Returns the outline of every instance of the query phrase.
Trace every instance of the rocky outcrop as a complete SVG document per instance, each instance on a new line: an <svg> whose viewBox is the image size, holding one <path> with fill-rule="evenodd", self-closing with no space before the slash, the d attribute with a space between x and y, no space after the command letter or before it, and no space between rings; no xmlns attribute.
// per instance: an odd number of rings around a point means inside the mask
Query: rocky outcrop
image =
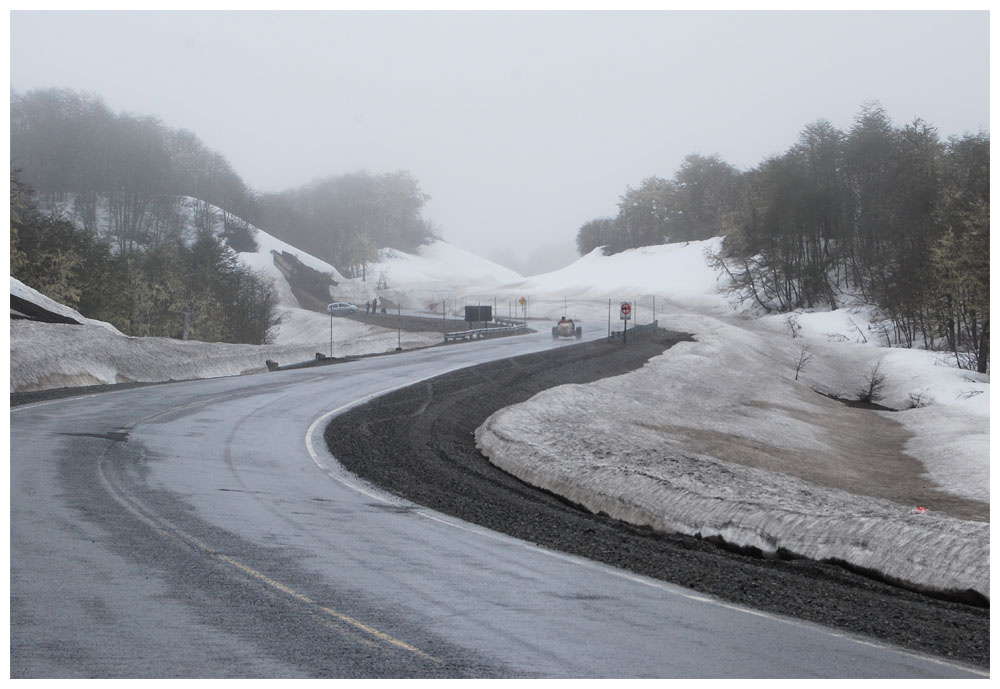
<svg viewBox="0 0 1000 689"><path fill-rule="evenodd" d="M36 303L12 294L10 296L10 319L25 319L49 323L59 323L64 324L81 325L80 321L64 315L48 310Z"/></svg>
<svg viewBox="0 0 1000 689"><path fill-rule="evenodd" d="M301 308L326 313L327 306L331 299L330 288L339 284L329 274L321 272L302 263L295 255L285 251L279 252L272 249L274 263L284 276Z"/></svg>

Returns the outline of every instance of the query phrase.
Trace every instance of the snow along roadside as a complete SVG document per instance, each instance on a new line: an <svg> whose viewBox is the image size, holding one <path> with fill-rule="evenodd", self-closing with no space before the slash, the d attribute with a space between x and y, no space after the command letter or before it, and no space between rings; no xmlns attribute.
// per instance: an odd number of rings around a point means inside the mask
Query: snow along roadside
<svg viewBox="0 0 1000 689"><path fill-rule="evenodd" d="M266 345L246 345L179 340L155 337L127 337L97 326L52 324L13 319L10 324L10 392L19 392L103 384L197 379L267 372L265 361L271 359L281 364L296 363L313 359L317 352L328 353L329 341L323 342L322 330L330 327L328 316L297 310L294 319L286 313L282 327L293 328L300 334L315 329L319 334L313 342ZM381 328L339 320L333 353L337 357L358 356L394 351L399 342L404 350L440 344L441 333L405 332L401 334Z"/></svg>
<svg viewBox="0 0 1000 689"><path fill-rule="evenodd" d="M636 372L590 384L560 386L495 414L476 430L477 446L496 466L529 483L561 495L590 510L656 529L724 539L729 543L773 553L781 550L814 560L839 560L910 586L944 592L972 591L989 598L989 524L932 512L915 514L914 506L804 480L790 473L718 459L704 436L745 443L759 453L788 454L796 461L805 456L839 457L845 440L832 437L822 419L830 410L814 410L790 393L795 384L783 369L795 352L780 342L746 328L699 318L697 342L679 344ZM803 413L788 414L788 405Z"/></svg>

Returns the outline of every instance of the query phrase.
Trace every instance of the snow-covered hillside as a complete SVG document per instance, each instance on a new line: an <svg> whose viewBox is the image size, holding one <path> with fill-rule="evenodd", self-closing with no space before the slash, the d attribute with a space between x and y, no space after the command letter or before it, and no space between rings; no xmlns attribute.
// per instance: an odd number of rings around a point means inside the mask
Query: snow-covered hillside
<svg viewBox="0 0 1000 689"><path fill-rule="evenodd" d="M682 300L689 306L717 307L723 300L719 293L720 277L707 265L707 255L718 250L721 239L638 248L605 257L599 248L562 269L506 285L510 292L530 295L536 304L552 304L554 299L558 310L562 308L561 300L564 296L573 302L597 302L603 307L608 299L635 301L638 297L648 308L652 308L652 295L668 296L675 301ZM557 314L549 308L535 315L551 317Z"/></svg>
<svg viewBox="0 0 1000 689"><path fill-rule="evenodd" d="M372 266L372 272L385 279L388 287L396 285L401 289L442 286L446 289L453 289L468 285L475 285L484 288L519 280L522 276L517 273L441 240L436 240L411 253L388 249L379 252L379 262Z"/></svg>
<svg viewBox="0 0 1000 689"><path fill-rule="evenodd" d="M368 264L365 283L356 279L347 282L339 289L343 299L361 303L375 297L386 300L407 310L440 314L444 308L449 314L460 317L466 304L473 304L480 299L492 299L498 292L499 286L524 279L518 273L441 240L435 240L411 253L390 249L381 249L378 262Z"/></svg>
<svg viewBox="0 0 1000 689"><path fill-rule="evenodd" d="M870 314L861 308L762 317L735 309L707 257L719 240L636 249L605 257L598 250L559 271L526 278L439 241L410 254L384 250L364 279L348 280L326 264L257 229L258 252L239 254L242 261L274 278L283 306L274 346L258 348L124 337L101 327L11 323L11 390L123 380L163 380L260 371L264 360L303 360L329 348L329 316L300 308L271 253L286 252L338 281L329 298L362 304L374 296L412 311L431 311L444 301L454 313L466 302L508 305L545 325L566 313L591 332L619 329L618 302L633 302L635 324L658 320L661 327L693 333L695 341L678 344L635 373L584 386L562 386L493 415L476 433L483 451L503 469L575 501L619 517L771 551L784 550L808 557L841 559L921 587L989 592L989 377L956 369L944 354L883 347ZM335 356L395 349L396 333L335 318ZM881 403L896 412L853 409L819 393L851 398L870 378L875 364L884 381ZM440 334L410 335L403 347L440 342Z"/></svg>
<svg viewBox="0 0 1000 689"><path fill-rule="evenodd" d="M316 258L257 228L252 228L258 251L238 253L241 262L273 278L281 306L281 322L275 329L273 337L275 344L286 345L320 342L329 337L329 318L324 314L301 308L281 270L275 265L274 254L290 253L308 267L329 275L338 283L330 288L329 301L345 301L363 308L365 303L373 299L398 305L408 310L424 310L428 304L436 305L443 297L451 299L450 310L456 314L461 313L455 306L455 295L471 292L478 293L490 290L500 283L521 278L517 273L440 240L424 245L413 254L386 248L379 252L379 261L369 264L364 278L347 279L330 264ZM334 321L341 328L334 338L342 342L370 339L382 329L344 321ZM395 331L385 331L387 346L380 350L373 346L373 351L388 351L396 347L388 340L396 336ZM440 335L429 335L419 341L422 345L440 343Z"/></svg>
<svg viewBox="0 0 1000 689"><path fill-rule="evenodd" d="M404 289L378 290L378 280L347 279L333 266L251 225L250 229L258 250L236 254L242 263L272 279L278 298L278 323L270 332L272 344L258 347L166 339L126 337L108 323L88 319L71 309L55 302L11 277L11 293L88 325L84 326L46 326L19 320L11 322L11 392L122 382L152 382L242 374L267 370L263 364L268 358L283 365L313 359L317 353L330 355L331 321L327 314L301 307L286 277L275 263L275 254L289 254L308 267L330 276L335 283L326 301L348 301L362 306L371 299L406 293L406 279L422 288L445 282L453 265L462 266L453 273L462 279L446 282L457 290L477 289L519 275L440 241L422 248L419 256L388 250L382 252L383 260L373 266L372 273L402 278ZM333 355L339 357L380 353L441 343L439 332L405 333L337 317L332 321ZM214 215L213 233L223 233L222 212L187 197L179 199L177 210L182 235L190 240L196 235L196 216L207 212ZM70 199L51 210L80 225ZM98 226L107 226L106 210L98 208Z"/></svg>

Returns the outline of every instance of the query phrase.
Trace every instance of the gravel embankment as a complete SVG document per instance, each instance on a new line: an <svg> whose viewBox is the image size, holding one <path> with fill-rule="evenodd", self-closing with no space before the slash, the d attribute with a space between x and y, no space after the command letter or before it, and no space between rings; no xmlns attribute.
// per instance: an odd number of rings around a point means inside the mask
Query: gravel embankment
<svg viewBox="0 0 1000 689"><path fill-rule="evenodd" d="M455 372L379 398L334 418L325 433L331 451L347 468L365 480L419 504L522 539L680 585L755 609L815 622L904 647L983 667L989 667L989 609L930 597L893 586L834 565L803 560L765 559L723 549L698 538L653 532L581 510L562 499L534 488L493 467L475 448L474 431L493 411L525 400L544 389L566 383L584 383L634 370L687 335L660 330L654 335L629 342L627 346L595 342L487 364Z"/></svg>

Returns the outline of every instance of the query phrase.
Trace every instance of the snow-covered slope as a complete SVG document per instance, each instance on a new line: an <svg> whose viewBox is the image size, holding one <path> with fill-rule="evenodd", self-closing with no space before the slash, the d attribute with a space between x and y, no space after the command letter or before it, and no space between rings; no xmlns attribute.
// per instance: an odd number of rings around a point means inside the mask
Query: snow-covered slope
<svg viewBox="0 0 1000 689"><path fill-rule="evenodd" d="M362 303L374 297L385 299L410 311L439 313L445 307L450 314L458 316L466 303L475 303L477 299L491 299L498 294L500 285L523 279L521 275L442 240L435 240L411 253L390 249L381 250L377 262L368 265L365 283L355 278L338 288L345 299Z"/></svg>
<svg viewBox="0 0 1000 689"><path fill-rule="evenodd" d="M444 285L450 288L464 285L477 284L485 287L519 280L522 276L511 270L441 240L435 240L421 247L413 254L390 249L379 251L379 262L372 266L372 272L385 278L390 287L397 283L401 288L417 288L424 285Z"/></svg>
<svg viewBox="0 0 1000 689"><path fill-rule="evenodd" d="M536 296L567 294L576 300L603 299L616 294L626 301L635 296L664 295L690 303L707 299L713 302L718 301L719 276L707 266L706 258L709 253L717 251L722 239L653 246L628 250L609 256L604 256L599 248L562 269L506 285L512 290Z"/></svg>

